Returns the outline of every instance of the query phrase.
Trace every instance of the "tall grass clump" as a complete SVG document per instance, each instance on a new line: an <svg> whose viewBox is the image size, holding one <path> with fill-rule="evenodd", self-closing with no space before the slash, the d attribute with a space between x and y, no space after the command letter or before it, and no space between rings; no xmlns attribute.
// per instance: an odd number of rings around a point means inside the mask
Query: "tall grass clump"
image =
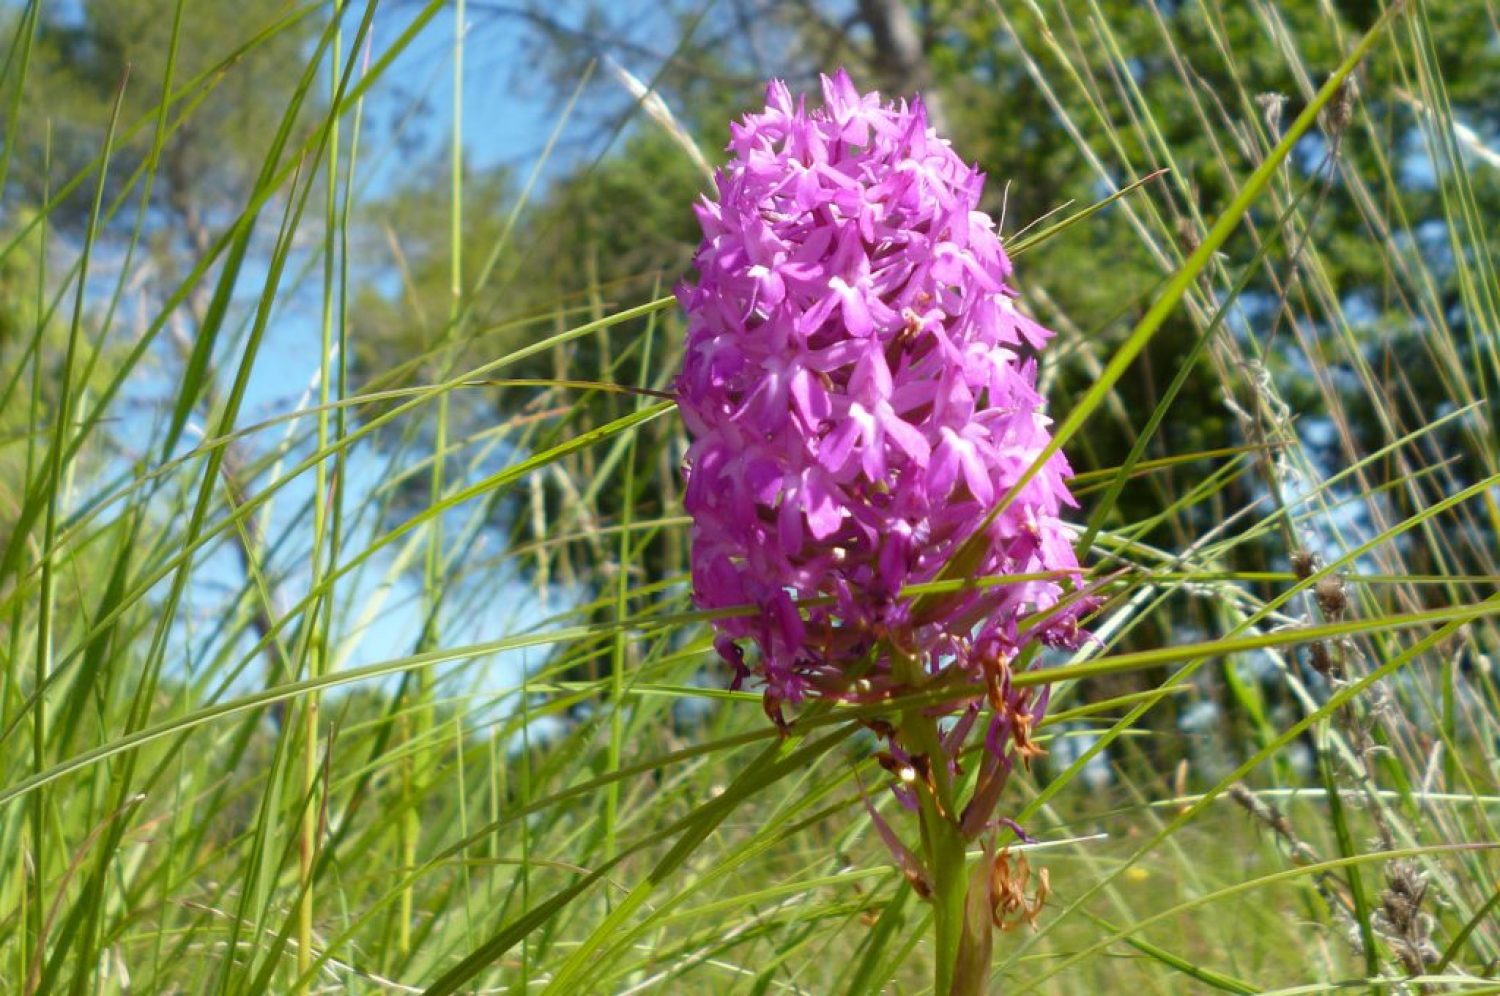
<svg viewBox="0 0 1500 996"><path fill-rule="evenodd" d="M1483 72L1500 44L1492 4L1055 3L858 4L864 30L840 33L838 5L728 3L635 18L650 45L544 8L367 0L90 0L68 6L18 0L0 7L0 984L5 992L903 992L958 991L1497 992L1500 958L1498 858L1500 443L1489 393L1500 386L1500 156ZM842 63L923 94L957 154L990 174L982 202L1020 274L1017 307L1057 333L1031 359L1051 432L993 502L1004 507L1067 452L1077 561L1041 577L1090 635L1026 648L1006 687L1049 703L982 832L937 841L952 793L981 794L986 748L958 748L938 779L891 725L938 737L984 682L906 674L884 697L832 695L782 711L714 649L715 632L751 633L764 606L695 599L682 468L690 443L676 397L690 327L673 289L694 276L694 204L769 74L802 84ZM500 110L475 87L515 77L562 86L535 143L494 153ZM961 553L892 595L929 606L978 603L1014 576L989 576ZM780 590L779 610L832 626L827 608Z"/></svg>

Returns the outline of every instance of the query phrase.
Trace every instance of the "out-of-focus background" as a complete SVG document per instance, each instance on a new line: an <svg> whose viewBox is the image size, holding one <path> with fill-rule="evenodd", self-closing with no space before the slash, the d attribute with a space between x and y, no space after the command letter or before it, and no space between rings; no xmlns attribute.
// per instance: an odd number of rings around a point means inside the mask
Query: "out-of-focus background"
<svg viewBox="0 0 1500 996"><path fill-rule="evenodd" d="M770 76L818 101L818 74L840 67L890 97L922 93L934 125L989 176L985 203L1014 258L1023 307L1059 334L1040 359L1053 418L1088 416L1068 445L1093 576L1115 578L1087 648L1048 663L1118 658L1136 664L1057 686L1040 763L1013 778L1003 804L1040 842L1027 856L1053 893L1035 925L996 938L996 991L1324 991L1356 979L1381 991L1474 991L1500 960L1494 820L1500 807L1494 613L1500 456L1491 392L1500 387L1500 15L1489 1L1376 3L722 0L664 3L203 0L5 0L0 23L0 990L19 992L919 992L926 978L925 908L894 870L861 798L898 818L867 736L808 742L802 762L751 786L744 775L774 734L753 691L734 692L688 599L681 424L669 401L683 326L671 292L689 272L702 196L737 116L758 107ZM1270 157L1330 74L1372 28L1375 45L1278 166ZM1224 217L1239 224L1211 256L1194 253ZM1177 290L1183 301L1157 327L1150 305Z"/></svg>

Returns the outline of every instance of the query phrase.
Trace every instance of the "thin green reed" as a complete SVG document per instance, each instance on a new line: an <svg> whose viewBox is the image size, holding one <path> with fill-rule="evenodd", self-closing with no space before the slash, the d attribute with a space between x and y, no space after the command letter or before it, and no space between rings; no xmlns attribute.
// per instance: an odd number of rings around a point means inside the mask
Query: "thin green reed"
<svg viewBox="0 0 1500 996"><path fill-rule="evenodd" d="M338 211L341 149L339 119L330 120L325 175L324 229L318 382L317 449L324 452L329 444L335 338L343 345L342 298L336 275L344 264L338 239L348 219ZM302 703L301 823L298 846L301 897L297 911L297 965L304 972L311 965L316 911L314 881L321 809L319 792L320 696L312 693ZM319 585L327 563L337 559L337 544L332 521L341 505L338 492L330 493L327 461L321 461L315 466L313 503L312 584ZM296 655L298 672L315 678L326 671L330 657L330 609L337 589L332 587L324 599L308 611L301 637L305 650ZM343 1L335 0L331 13L333 32L329 53L330 104L338 103L341 77ZM344 355L338 350L340 389L342 393Z"/></svg>

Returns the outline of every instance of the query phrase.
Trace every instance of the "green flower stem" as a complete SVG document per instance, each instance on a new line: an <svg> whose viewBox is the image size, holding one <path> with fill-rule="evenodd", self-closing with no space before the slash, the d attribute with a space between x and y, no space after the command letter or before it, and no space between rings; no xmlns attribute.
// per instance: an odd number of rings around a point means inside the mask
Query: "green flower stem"
<svg viewBox="0 0 1500 996"><path fill-rule="evenodd" d="M925 757L931 780L918 776L914 788L919 801L921 836L924 863L932 877L934 921L935 995L959 993L955 986L955 973L964 926L967 889L966 848L960 828L954 780L946 762L936 721L917 707L903 712L900 727L900 738L911 755ZM914 661L892 650L893 668L904 682L916 688L924 677Z"/></svg>
<svg viewBox="0 0 1500 996"><path fill-rule="evenodd" d="M923 838L927 862L933 875L935 994L958 994L955 973L964 926L967 889L966 850L962 836L956 823L936 812L929 799L925 798L922 812Z"/></svg>

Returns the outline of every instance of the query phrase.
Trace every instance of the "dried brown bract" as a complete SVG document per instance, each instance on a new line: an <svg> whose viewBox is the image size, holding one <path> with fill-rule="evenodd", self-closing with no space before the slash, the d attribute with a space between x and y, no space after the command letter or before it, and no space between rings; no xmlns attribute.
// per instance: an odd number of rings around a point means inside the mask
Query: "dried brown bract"
<svg viewBox="0 0 1500 996"><path fill-rule="evenodd" d="M1038 869L1036 889L1031 895L1027 895L1031 874L1026 856L1019 854L1014 857L1014 870L1009 850L1005 849L995 856L991 865L990 882L990 898L993 925L1003 931L1010 931L1025 923L1035 929L1037 919L1050 893L1049 872L1045 869Z"/></svg>
<svg viewBox="0 0 1500 996"><path fill-rule="evenodd" d="M1359 95L1359 87L1355 76L1351 74L1343 80L1333 98L1326 106L1322 114L1322 123L1329 134L1336 142L1340 139L1352 119Z"/></svg>
<svg viewBox="0 0 1500 996"><path fill-rule="evenodd" d="M1348 608L1348 601L1346 585L1343 578L1336 576L1329 576L1318 581L1314 588L1314 594L1320 609L1329 621L1337 621L1343 618Z"/></svg>
<svg viewBox="0 0 1500 996"><path fill-rule="evenodd" d="M1315 641L1310 646L1309 650L1311 666L1326 679L1341 677L1342 670L1334 661L1329 651L1328 644L1324 641Z"/></svg>
<svg viewBox="0 0 1500 996"><path fill-rule="evenodd" d="M1399 860L1391 862L1386 871L1387 888L1380 895L1381 908L1373 917L1373 926L1386 941L1409 973L1420 974L1428 966L1441 960L1441 955L1430 939L1433 918L1421 908L1427 894L1427 876L1415 861Z"/></svg>

